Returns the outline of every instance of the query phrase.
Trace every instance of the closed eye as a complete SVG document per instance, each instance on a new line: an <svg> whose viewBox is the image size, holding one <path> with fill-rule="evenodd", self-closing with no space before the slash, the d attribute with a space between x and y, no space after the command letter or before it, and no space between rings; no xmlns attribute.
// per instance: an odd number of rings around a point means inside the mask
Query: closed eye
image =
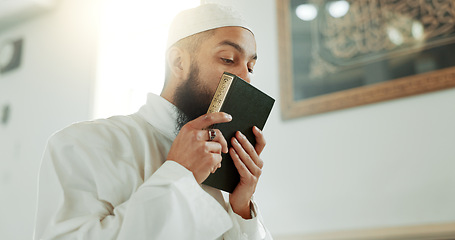
<svg viewBox="0 0 455 240"><path fill-rule="evenodd" d="M231 59L223 58L221 58L222 61L228 64L231 64L235 62Z"/></svg>

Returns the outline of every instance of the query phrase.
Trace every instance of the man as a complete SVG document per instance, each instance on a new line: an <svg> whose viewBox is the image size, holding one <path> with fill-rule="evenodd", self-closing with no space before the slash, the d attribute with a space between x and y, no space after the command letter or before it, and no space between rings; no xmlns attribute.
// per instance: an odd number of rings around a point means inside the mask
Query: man
<svg viewBox="0 0 455 240"><path fill-rule="evenodd" d="M233 118L225 113L205 114L222 73L227 70L249 81L257 58L254 35L239 16L228 8L213 4L207 4L183 12L177 16L171 26L166 57L166 82L160 97L150 93L146 104L135 114L75 124L57 133L50 139L44 155L40 176L37 219L34 239L272 239L262 223L257 207L252 200L263 164L259 156L265 145L265 139L261 131L254 127L257 144L253 147L239 131L233 139L225 139L219 130L203 130L214 124L228 122ZM200 184L221 165L221 152L230 154L242 178L232 194L227 195L219 190ZM233 147L228 149L227 141L231 141Z"/></svg>

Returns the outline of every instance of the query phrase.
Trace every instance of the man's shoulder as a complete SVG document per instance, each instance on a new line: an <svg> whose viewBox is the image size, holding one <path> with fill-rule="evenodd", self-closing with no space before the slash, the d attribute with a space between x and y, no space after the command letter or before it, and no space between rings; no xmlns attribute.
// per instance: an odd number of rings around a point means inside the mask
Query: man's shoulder
<svg viewBox="0 0 455 240"><path fill-rule="evenodd" d="M52 143L55 142L62 143L66 143L89 144L94 147L101 146L106 144L111 145L113 141L119 141L127 139L143 131L146 125L142 119L134 114L133 115L121 116L114 116L109 118L86 121L74 123L53 134L48 142Z"/></svg>

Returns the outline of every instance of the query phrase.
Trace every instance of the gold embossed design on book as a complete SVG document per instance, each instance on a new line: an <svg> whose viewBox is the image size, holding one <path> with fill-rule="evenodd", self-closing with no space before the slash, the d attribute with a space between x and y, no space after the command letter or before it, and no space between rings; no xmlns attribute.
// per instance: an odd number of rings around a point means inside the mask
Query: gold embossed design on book
<svg viewBox="0 0 455 240"><path fill-rule="evenodd" d="M207 113L210 113L219 112L223 104L228 91L233 81L234 77L225 73L224 73L221 78L220 82L217 88Z"/></svg>

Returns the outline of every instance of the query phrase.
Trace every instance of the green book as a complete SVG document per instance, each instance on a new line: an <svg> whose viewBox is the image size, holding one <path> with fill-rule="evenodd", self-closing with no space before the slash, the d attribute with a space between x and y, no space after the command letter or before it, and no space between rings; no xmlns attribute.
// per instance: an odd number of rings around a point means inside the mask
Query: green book
<svg viewBox="0 0 455 240"><path fill-rule="evenodd" d="M222 132L228 143L228 147L231 148L231 140L237 131L242 132L254 147L256 142L252 129L255 126L262 130L263 129L274 104L275 100L239 77L233 74L225 72L222 76L207 113L218 112L225 112L229 114L234 118L230 123L222 123L213 125L211 128L218 129ZM221 168L217 169L215 173L211 174L203 183L221 190L232 193L239 182L240 176L229 153L226 154L222 153L222 159Z"/></svg>

